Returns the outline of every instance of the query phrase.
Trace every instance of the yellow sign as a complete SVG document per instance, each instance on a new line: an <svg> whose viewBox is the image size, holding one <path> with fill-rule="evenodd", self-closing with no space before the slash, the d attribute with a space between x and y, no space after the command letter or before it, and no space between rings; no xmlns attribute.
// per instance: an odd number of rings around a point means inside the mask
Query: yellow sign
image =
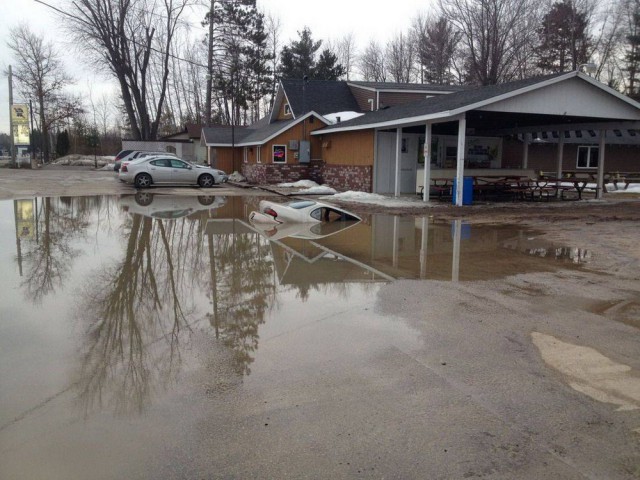
<svg viewBox="0 0 640 480"><path fill-rule="evenodd" d="M11 118L13 129L14 145L30 145L29 118L29 112L28 105L24 104L13 104L11 107Z"/></svg>

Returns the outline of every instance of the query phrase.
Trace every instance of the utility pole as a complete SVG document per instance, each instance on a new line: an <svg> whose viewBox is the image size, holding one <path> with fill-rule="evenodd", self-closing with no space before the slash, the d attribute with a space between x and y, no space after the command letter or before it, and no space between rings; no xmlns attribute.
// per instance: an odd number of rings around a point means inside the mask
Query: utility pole
<svg viewBox="0 0 640 480"><path fill-rule="evenodd" d="M214 30L213 26L214 18L214 8L215 0L210 0L209 24L208 52L206 93L205 114L205 122L206 126L210 126L212 114L212 89L213 53L213 34Z"/></svg>
<svg viewBox="0 0 640 480"><path fill-rule="evenodd" d="M29 102L29 106L30 128L30 148L31 156L30 154L31 162L31 168L34 169L37 163L36 161L35 150L33 135L34 128L33 125L33 112L32 101L30 98Z"/></svg>
<svg viewBox="0 0 640 480"><path fill-rule="evenodd" d="M10 64L8 67L8 76L9 98L10 122L10 138L11 158L11 162L13 167L17 167L15 147L14 141L13 122L13 102L12 79L12 68Z"/></svg>

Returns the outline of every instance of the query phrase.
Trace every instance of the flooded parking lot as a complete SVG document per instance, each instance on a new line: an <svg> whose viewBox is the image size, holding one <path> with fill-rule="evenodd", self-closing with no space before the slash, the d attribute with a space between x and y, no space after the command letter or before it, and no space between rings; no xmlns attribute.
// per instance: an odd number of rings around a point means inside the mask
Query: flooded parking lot
<svg viewBox="0 0 640 480"><path fill-rule="evenodd" d="M295 227L256 228L247 219L258 197L192 196L146 194L117 197L66 197L0 201L0 478L463 478L634 478L640 476L639 430L640 387L637 309L640 299L637 277L619 277L587 268L598 256L588 246L550 240L545 231L504 225L474 225L461 220L368 214L361 222Z"/></svg>

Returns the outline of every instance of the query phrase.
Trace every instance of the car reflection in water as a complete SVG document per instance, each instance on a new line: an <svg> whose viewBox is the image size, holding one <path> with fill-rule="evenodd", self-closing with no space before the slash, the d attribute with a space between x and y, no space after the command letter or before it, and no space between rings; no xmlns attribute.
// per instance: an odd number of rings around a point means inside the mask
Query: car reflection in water
<svg viewBox="0 0 640 480"><path fill-rule="evenodd" d="M185 217L195 212L205 210L215 209L223 206L226 202L226 197L222 196L204 195L196 196L155 194L147 192L138 192L134 195L125 195L120 200L120 204L124 210L132 214L137 214L151 218L164 219L175 219Z"/></svg>
<svg viewBox="0 0 640 480"><path fill-rule="evenodd" d="M351 228L360 223L360 220L343 221L320 223L294 223L272 224L251 221L251 226L270 240L277 240L288 237L301 239L312 240L319 239L333 235Z"/></svg>

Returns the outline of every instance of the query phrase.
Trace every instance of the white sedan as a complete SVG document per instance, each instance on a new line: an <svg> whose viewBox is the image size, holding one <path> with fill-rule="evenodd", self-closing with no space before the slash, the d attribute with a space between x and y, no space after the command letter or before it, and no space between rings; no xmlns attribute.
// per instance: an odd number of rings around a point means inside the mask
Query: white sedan
<svg viewBox="0 0 640 480"><path fill-rule="evenodd" d="M131 162L123 162L119 172L119 178L122 182L133 184L138 188L145 188L154 185L198 185L205 188L226 182L228 178L227 174L223 171L204 166L195 165L172 156L157 155L137 159Z"/></svg>
<svg viewBox="0 0 640 480"><path fill-rule="evenodd" d="M279 224L291 222L306 223L314 223L344 221L359 221L362 219L352 213L337 207L319 202L307 200L299 200L283 204L267 201L261 201L259 205L259 211L251 212L249 218L253 223L274 224Z"/></svg>

